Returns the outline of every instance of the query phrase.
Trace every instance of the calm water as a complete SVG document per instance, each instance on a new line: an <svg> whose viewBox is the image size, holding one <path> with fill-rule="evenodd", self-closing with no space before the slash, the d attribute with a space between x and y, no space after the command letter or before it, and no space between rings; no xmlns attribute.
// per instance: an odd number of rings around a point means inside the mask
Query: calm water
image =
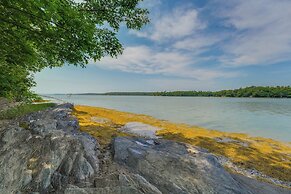
<svg viewBox="0 0 291 194"><path fill-rule="evenodd" d="M174 122L196 125L212 129L217 129L222 131L246 133L255 136L267 137L290 142L291 140L291 99L265 99L243 98L215 98L193 97L166 97L112 96L96 96L78 95L69 97L64 95L54 95L54 97L77 104L95 106L108 108L130 112L150 115L160 119L168 120Z"/></svg>

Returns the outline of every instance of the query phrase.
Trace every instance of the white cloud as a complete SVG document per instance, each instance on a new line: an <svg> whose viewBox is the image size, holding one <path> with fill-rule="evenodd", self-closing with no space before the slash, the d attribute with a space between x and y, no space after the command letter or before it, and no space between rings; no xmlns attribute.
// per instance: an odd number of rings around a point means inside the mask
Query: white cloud
<svg viewBox="0 0 291 194"><path fill-rule="evenodd" d="M179 52L169 51L155 51L148 47L144 46L137 46L133 47L129 47L125 48L124 53L116 59L108 57L106 57L99 62L91 63L100 67L110 69L120 70L126 72L138 73L145 74L158 74L162 75L179 77L195 79L200 80L209 80L220 77L230 77L235 75L234 73L224 72L223 71L206 69L195 67L195 60L190 56Z"/></svg>
<svg viewBox="0 0 291 194"><path fill-rule="evenodd" d="M178 39L192 34L196 30L200 30L205 28L206 26L198 17L198 10L191 8L180 7L175 9L171 12L166 13L160 16L156 16L152 19L151 24L152 22L152 27L142 32L138 32L134 31L134 34L141 37L145 37L155 41L160 41Z"/></svg>
<svg viewBox="0 0 291 194"><path fill-rule="evenodd" d="M272 0L258 0L254 1L236 0L238 1L227 0L223 2L216 0L214 4L210 3L203 9L186 8L185 6L176 8L171 12L167 12L153 19L151 27L144 31L134 33L138 36L145 37L155 41L171 43L171 47L186 52L186 49L193 54L197 55L202 52L211 50L214 46L224 53L217 59L217 64L221 63L226 66L236 67L254 65L267 65L285 61L291 60L291 24L290 20L291 14L291 0L279 0L275 2ZM222 20L229 31L219 32L208 28L206 24L208 18L207 24L211 19L215 22L221 21L216 25L221 25ZM208 17L204 17L203 23L199 17L205 9L216 17L214 18Z"/></svg>
<svg viewBox="0 0 291 194"><path fill-rule="evenodd" d="M148 9L152 9L159 6L162 2L160 1L162 0L142 0L144 1L140 2L140 7L146 8Z"/></svg>
<svg viewBox="0 0 291 194"><path fill-rule="evenodd" d="M204 9L194 9L190 7L179 7L170 12L163 12L161 16L156 16L149 28L141 32L135 32L136 35L148 38L155 41L151 47L143 46L135 46L127 47L122 55L117 59L105 58L96 65L106 68L115 69L127 72L131 72L145 74L156 74L203 80L211 80L222 77L223 78L242 75L235 72L219 69L225 66L236 67L251 65L264 65L289 60L291 59L291 24L288 17L291 16L291 1L284 0L280 0L275 3L271 0L263 0L249 1L239 0L235 1L227 0L223 3L217 0L215 5L211 4L207 5ZM210 11L215 17L203 17L204 22L208 18L207 24L199 19L204 10ZM223 24L224 30L220 31L211 29L211 23L216 22L215 25L219 25ZM200 55L206 51L213 51L214 48L219 51L213 55L209 54L207 57ZM161 51L155 48L157 44L164 47ZM219 67L220 63L224 65Z"/></svg>
<svg viewBox="0 0 291 194"><path fill-rule="evenodd" d="M199 52L204 50L204 49L213 45L219 42L222 38L222 37L209 36L201 34L188 38L186 38L182 40L178 41L173 44L173 47L177 49L190 50Z"/></svg>
<svg viewBox="0 0 291 194"><path fill-rule="evenodd" d="M234 66L259 65L273 64L279 62L291 60L291 24L290 20L291 16L291 0L280 0L276 1L270 0L262 0L250 1L241 0L237 1L227 1L231 8L223 9L219 12L219 16L227 20L225 25L235 27L235 32L228 43L222 47L226 54L222 57L222 61L225 65Z"/></svg>

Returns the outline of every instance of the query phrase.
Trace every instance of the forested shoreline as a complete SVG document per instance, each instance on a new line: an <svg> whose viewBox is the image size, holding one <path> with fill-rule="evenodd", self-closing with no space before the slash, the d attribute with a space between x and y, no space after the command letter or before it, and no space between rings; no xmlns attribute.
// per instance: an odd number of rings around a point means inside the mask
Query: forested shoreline
<svg viewBox="0 0 291 194"><path fill-rule="evenodd" d="M200 97L243 97L266 98L291 98L291 87L289 86L282 86L268 87L254 86L250 86L252 87L248 87L230 90L212 91L174 91L152 92L119 92L97 93L87 93L77 94L80 95L105 95L126 96L167 96Z"/></svg>

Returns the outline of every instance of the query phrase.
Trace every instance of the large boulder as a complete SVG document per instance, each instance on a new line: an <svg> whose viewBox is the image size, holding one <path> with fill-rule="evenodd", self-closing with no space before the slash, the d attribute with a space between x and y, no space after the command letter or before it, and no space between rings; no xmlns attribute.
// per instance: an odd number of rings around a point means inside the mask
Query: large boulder
<svg viewBox="0 0 291 194"><path fill-rule="evenodd" d="M70 115L72 106L67 105L63 105L45 111L33 113L20 120L20 125L14 121L8 125L0 127L0 194L9 193L22 192L26 193L35 192L45 193L64 190L68 184L77 184L83 182L90 182L91 178L99 171L99 146L96 140L87 134L78 131L78 123L76 119Z"/></svg>
<svg viewBox="0 0 291 194"><path fill-rule="evenodd" d="M199 148L188 145L166 140L158 139L130 138L119 137L114 139L113 143L114 157L114 161L115 161L128 169L133 173L138 174L162 193L184 194L191 193L203 194L216 193L226 194L230 193L234 194L263 194L290 193L290 190L285 190L274 186L241 176L232 174L226 171L220 163L217 157Z"/></svg>

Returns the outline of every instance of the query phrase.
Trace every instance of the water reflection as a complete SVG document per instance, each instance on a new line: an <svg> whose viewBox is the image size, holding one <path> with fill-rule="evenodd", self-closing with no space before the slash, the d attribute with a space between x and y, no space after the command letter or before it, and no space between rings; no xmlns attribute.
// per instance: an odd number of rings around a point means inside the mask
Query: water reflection
<svg viewBox="0 0 291 194"><path fill-rule="evenodd" d="M266 112L276 114L288 115L291 116L291 100L287 99L284 100L280 99L275 99L271 100L266 100L262 101L258 100L245 102L237 102L237 103L240 108L241 109L252 112Z"/></svg>

